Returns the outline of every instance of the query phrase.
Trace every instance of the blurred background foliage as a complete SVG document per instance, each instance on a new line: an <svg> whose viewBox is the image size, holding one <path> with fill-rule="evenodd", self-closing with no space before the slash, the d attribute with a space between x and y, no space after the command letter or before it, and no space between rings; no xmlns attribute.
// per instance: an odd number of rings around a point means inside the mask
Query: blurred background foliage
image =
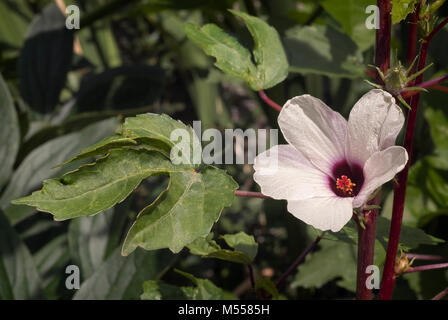
<svg viewBox="0 0 448 320"><path fill-rule="evenodd" d="M0 0L0 162L0 299L44 298L49 299L138 299L143 291L142 283L147 280L161 280L167 284L191 285L188 279L172 269L177 268L207 279L238 298L253 298L247 271L243 265L212 259L202 259L184 250L176 256L165 250L150 252L139 250L126 259L120 255L121 244L134 216L166 186L166 178L154 177L144 183L123 203L93 217L56 223L48 214L36 212L33 208L11 205L10 201L38 189L44 179L59 176L75 167L52 168L97 141L112 134L124 117L146 112L165 113L188 124L197 119L202 121L202 128L276 128L276 111L266 106L246 84L221 72L213 66L215 61L185 36L184 26L188 21L195 24L216 23L249 48L253 45L248 29L226 9L240 10L264 19L279 32L290 64L287 80L266 91L272 99L281 104L291 97L306 93L317 96L346 117L357 99L371 88L363 81L367 65L373 62L375 31L365 28L365 8L376 0L333 0L311 1L281 0L63 0ZM404 221L409 228L418 227L436 238L448 240L448 92L433 91L423 94L418 122L414 158L409 180ZM256 276L277 279L318 233L288 214L283 201L237 198L231 208L226 209L213 231L218 234L244 232L254 236L260 247L254 265ZM354 297L356 271L356 247L354 241L336 241L338 236L330 234L306 260L282 291L282 297L290 299L349 299ZM405 275L399 278L395 298L429 298L447 286L448 274L444 269ZM425 75L425 79L448 73L448 28L444 27L431 44L429 61L435 64ZM402 240L413 253L437 254L448 257L448 245L424 234L410 232L408 239ZM256 190L251 165L235 165L225 167L244 190ZM394 26L392 47L405 62L408 21ZM81 269L82 288L76 292L65 289L65 266L77 264ZM73 4L81 9L81 30L66 30L64 7ZM383 217L390 217L392 197L389 183L383 190ZM383 247L377 244L376 263L381 266L385 255ZM440 9L439 16L448 16L448 4Z"/></svg>

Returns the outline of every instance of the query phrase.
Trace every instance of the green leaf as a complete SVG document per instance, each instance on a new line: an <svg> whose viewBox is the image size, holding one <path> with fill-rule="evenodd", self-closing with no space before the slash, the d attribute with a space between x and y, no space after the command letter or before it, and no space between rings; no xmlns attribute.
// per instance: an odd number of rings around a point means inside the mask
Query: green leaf
<svg viewBox="0 0 448 320"><path fill-rule="evenodd" d="M24 46L21 51L18 65L18 69L20 80L20 93L23 98L31 108L42 113L48 113L53 111L59 101L59 96L65 83L66 77L72 62L74 36L72 31L67 29L65 25L65 16L55 4L50 4L32 21Z"/></svg>
<svg viewBox="0 0 448 320"><path fill-rule="evenodd" d="M20 136L19 123L13 102L8 88L3 78L0 73L0 115L1 113L0 122L0 145L2 146L0 150L0 187L1 189L11 175L15 159L19 148L20 140Z"/></svg>
<svg viewBox="0 0 448 320"><path fill-rule="evenodd" d="M123 254L127 255L139 246L148 250L167 248L174 252L178 252L185 246L202 236L206 236L210 231L213 225L218 219L223 208L231 205L237 185L232 178L223 171L207 165L200 173L191 169L186 171L170 172L170 182L168 188L150 205L141 211L126 238L123 248Z"/></svg>
<svg viewBox="0 0 448 320"><path fill-rule="evenodd" d="M227 234L222 236L222 237L230 247L247 255L251 261L256 257L258 249L258 245L255 241L254 237L247 234L243 232L240 232L236 234Z"/></svg>
<svg viewBox="0 0 448 320"><path fill-rule="evenodd" d="M392 0L392 13L391 11L392 19L392 24L396 24L400 22L405 19L410 13L414 12L416 3L417 3L417 0Z"/></svg>
<svg viewBox="0 0 448 320"><path fill-rule="evenodd" d="M121 206L114 207L92 217L84 217L72 220L70 223L68 232L69 250L74 263L80 267L81 274L85 277L89 277L110 255L120 244L120 242L127 217L126 213L126 209Z"/></svg>
<svg viewBox="0 0 448 320"><path fill-rule="evenodd" d="M42 296L40 287L41 283L37 269L33 259L28 249L11 226L1 210L0 211L0 300L21 299L36 299Z"/></svg>
<svg viewBox="0 0 448 320"><path fill-rule="evenodd" d="M85 128L78 132L66 135L49 141L32 151L19 166L11 177L11 181L0 199L0 207L7 210L10 220L16 222L30 214L33 210L20 209L16 206L10 206L11 200L24 195L34 190L39 187L44 179L47 179L74 169L74 167L69 166L65 168L52 169L52 167L73 156L81 150L91 144L113 133L117 125L117 119L108 119L93 124ZM14 215L19 213L19 217Z"/></svg>
<svg viewBox="0 0 448 320"><path fill-rule="evenodd" d="M132 299L138 299L141 292L141 285L145 280L156 278L158 271L158 264L155 252L146 252L142 250L138 250L128 257L122 257L118 247L109 258L101 264L92 276L82 283L81 288L75 293L74 300L109 300Z"/></svg>
<svg viewBox="0 0 448 320"><path fill-rule="evenodd" d="M162 283L152 280L148 280L143 283L143 293L140 297L141 300L186 300L186 297L183 292L181 287L177 287L175 286Z"/></svg>
<svg viewBox="0 0 448 320"><path fill-rule="evenodd" d="M375 5L377 4L376 0L345 0L342 5L340 0L325 0L320 3L325 10L342 26L342 30L349 36L350 36L357 45L361 51L364 51L373 45L375 37L375 29L371 30L367 29L365 23L368 16L365 12L366 8L370 5Z"/></svg>
<svg viewBox="0 0 448 320"><path fill-rule="evenodd" d="M291 286L293 287L316 288L320 288L326 283L341 276L342 280L338 280L338 284L354 292L356 285L356 264L357 248L353 245L337 241L321 240L320 243L321 249L309 255L304 263L299 266L297 275Z"/></svg>
<svg viewBox="0 0 448 320"><path fill-rule="evenodd" d="M26 0L4 0L0 2L0 43L2 43L2 49L17 50L22 47L23 42L25 38L26 32L32 16L32 12L30 11Z"/></svg>
<svg viewBox="0 0 448 320"><path fill-rule="evenodd" d="M93 145L81 151L81 153L57 166L63 166L72 162L99 155L103 155L107 153L112 149L118 149L122 147L131 146L138 144L135 140L129 138L125 138L118 134L113 135L113 136L105 138Z"/></svg>
<svg viewBox="0 0 448 320"><path fill-rule="evenodd" d="M271 279L265 277L261 277L263 278L258 279L255 284L255 290L257 294L258 295L262 298L266 298L266 293L271 296L271 299L276 300L280 298L279 293L275 284Z"/></svg>
<svg viewBox="0 0 448 320"><path fill-rule="evenodd" d="M288 29L284 40L285 46L290 62L290 71L305 74L320 74L335 77L347 77L351 78L358 77L362 77L365 67L360 53L355 43L349 37L329 26L317 25L312 26L300 26Z"/></svg>
<svg viewBox="0 0 448 320"><path fill-rule="evenodd" d="M403 225L401 230L400 239L400 247L404 250L414 249L420 245L436 245L445 242L442 240L427 234L423 230L411 226ZM339 240L352 245L357 244L357 229L354 222L350 221L341 231L336 233L332 232L327 232L324 237L325 239L332 240ZM387 249L387 245L389 237L390 219L379 215L377 222L376 238L380 243L384 249Z"/></svg>
<svg viewBox="0 0 448 320"><path fill-rule="evenodd" d="M189 279L196 284L196 287L182 287L183 294L187 297L188 300L220 300L237 299L232 295L227 293L222 289L213 284L210 280L197 278L190 274L179 270L175 269L176 272L185 277Z"/></svg>
<svg viewBox="0 0 448 320"><path fill-rule="evenodd" d="M250 264L257 254L258 246L253 237L242 232L232 235L224 235L222 237L230 247L235 249L234 251L226 249L222 249L218 244L209 237L205 238L201 237L196 240L187 246L192 254L198 255L204 258L214 258L244 264Z"/></svg>
<svg viewBox="0 0 448 320"><path fill-rule="evenodd" d="M233 10L229 10L230 12L244 20L247 27L253 38L254 42L253 54L257 68L257 76L262 82L262 87L259 89L266 89L272 87L281 82L288 76L288 61L279 36L275 29L259 18L249 15L245 13Z"/></svg>
<svg viewBox="0 0 448 320"><path fill-rule="evenodd" d="M201 47L207 54L216 58L216 66L224 72L228 74L242 79L246 81L252 89L256 91L272 87L284 80L287 76L288 72L288 62L281 42L278 34L276 30L260 19L238 11L229 10L235 15L243 19L253 38L254 44L253 56L255 64L252 61L252 56L249 50L241 45L236 38L232 37L217 26L213 24L208 24L200 28L191 24L186 24L185 30L188 38Z"/></svg>
<svg viewBox="0 0 448 320"><path fill-rule="evenodd" d="M181 165L175 166L165 157L160 153L148 150L122 149L124 150L112 150L109 155L98 160L94 163L82 166L77 170L68 173L61 178L57 178L44 181L42 189L33 193L29 196L12 201L16 204L33 206L42 211L52 213L55 220L64 220L77 217L94 215L109 208L125 199L140 183L144 179L152 175L185 170Z"/></svg>
<svg viewBox="0 0 448 320"><path fill-rule="evenodd" d="M128 138L138 141L142 143L161 150L168 154L169 154L172 147L176 145L176 142L172 140L172 134L176 131L185 132L189 134L190 144L194 143L198 143L197 137L193 131L192 128L184 124L180 121L177 121L164 114L161 115L157 114L147 113L138 115L135 117L130 117L126 119L122 127L122 136ZM185 159L190 162L190 159Z"/></svg>
<svg viewBox="0 0 448 320"><path fill-rule="evenodd" d="M443 110L438 109L434 109L429 107L425 109L424 114L426 119L430 125L431 136L433 140L437 150L444 151L448 151L448 120Z"/></svg>
<svg viewBox="0 0 448 320"><path fill-rule="evenodd" d="M36 252L33 256L42 280L42 285L46 295L57 294L51 290L52 286L55 281L65 281L65 269L70 260L70 255L68 250L67 235L65 234L61 234L47 243Z"/></svg>

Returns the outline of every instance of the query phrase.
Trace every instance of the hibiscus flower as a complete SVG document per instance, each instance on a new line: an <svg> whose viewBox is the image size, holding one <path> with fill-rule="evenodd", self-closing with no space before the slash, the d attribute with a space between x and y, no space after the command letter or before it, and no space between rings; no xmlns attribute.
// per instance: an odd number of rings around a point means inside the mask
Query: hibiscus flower
<svg viewBox="0 0 448 320"><path fill-rule="evenodd" d="M403 169L408 160L408 155L404 147L394 146L396 138L404 123L404 116L399 106L395 105L395 99L386 91L375 89L365 94L354 106L350 113L348 121L338 113L329 108L323 101L309 95L295 97L286 102L278 118L279 126L288 144L276 146L257 156L254 163L254 180L260 185L262 193L275 199L287 199L287 209L294 216L320 230L339 231L352 217L354 208L361 208L376 189L391 179Z"/></svg>

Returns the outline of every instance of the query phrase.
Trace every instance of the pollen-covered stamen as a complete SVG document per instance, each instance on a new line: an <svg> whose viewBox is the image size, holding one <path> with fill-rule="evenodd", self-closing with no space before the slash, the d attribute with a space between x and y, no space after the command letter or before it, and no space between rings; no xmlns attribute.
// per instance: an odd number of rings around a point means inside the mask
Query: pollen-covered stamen
<svg viewBox="0 0 448 320"><path fill-rule="evenodd" d="M339 178L337 178L336 183L336 188L340 190L345 194L350 196L353 195L353 189L356 185L356 184L352 182L350 178L349 178L345 175L343 175Z"/></svg>

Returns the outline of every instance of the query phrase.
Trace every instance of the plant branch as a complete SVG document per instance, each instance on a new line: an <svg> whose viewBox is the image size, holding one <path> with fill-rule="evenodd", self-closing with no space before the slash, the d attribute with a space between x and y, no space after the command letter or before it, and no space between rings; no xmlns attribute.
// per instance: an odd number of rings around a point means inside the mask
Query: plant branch
<svg viewBox="0 0 448 320"><path fill-rule="evenodd" d="M448 92L448 87L444 86L437 85L432 88L432 89L444 92Z"/></svg>
<svg viewBox="0 0 448 320"><path fill-rule="evenodd" d="M389 69L390 65L390 51L391 29L391 13L392 5L390 0L377 0L377 5L379 9L380 15L380 27L376 33L376 38L375 65L384 73ZM380 83L382 81L377 74L377 79Z"/></svg>
<svg viewBox="0 0 448 320"><path fill-rule="evenodd" d="M410 65L414 59L416 54L417 49L418 27L418 23L420 7L420 3L418 3L415 10L410 16L409 35L407 53L407 59L408 65ZM412 72L414 70L411 70L411 74Z"/></svg>
<svg viewBox="0 0 448 320"><path fill-rule="evenodd" d="M235 193L236 196L243 197L261 198L264 199L271 199L271 197L261 194L263 193L258 192L244 191L240 190L236 190Z"/></svg>
<svg viewBox="0 0 448 320"><path fill-rule="evenodd" d="M299 256L287 270L280 278L277 282L276 284L277 290L281 287L284 282L289 276L298 266L305 258L308 253L310 253L319 242L322 238L324 236L325 232L324 232L314 240Z"/></svg>
<svg viewBox="0 0 448 320"><path fill-rule="evenodd" d="M358 222L358 239L357 272L357 286L356 295L358 300L370 300L373 298L373 294L371 290L367 288L366 283L367 277L369 276L366 272L367 267L374 264L374 253L376 229L378 209L374 209L370 210L366 210L362 212L363 227ZM379 205L381 198L381 190L376 194L375 198L368 202L368 205Z"/></svg>
<svg viewBox="0 0 448 320"><path fill-rule="evenodd" d="M247 265L248 267L250 280L251 286L254 291L255 288L255 283L254 272L252 264L249 264Z"/></svg>
<svg viewBox="0 0 448 320"><path fill-rule="evenodd" d="M420 94L416 94L411 99L410 104L411 108L408 114L405 136L403 146L407 151L409 159L405 167L397 176L397 183L394 188L394 194L393 207L389 239L380 292L379 299L384 300L388 300L392 298L396 278L394 271L403 215L408 174L412 157L413 145L413 140L416 121L419 102ZM441 23L423 40L421 45L417 72L425 68L429 44L435 34L448 22L448 18ZM423 72L415 80L416 85L422 84L423 80Z"/></svg>
<svg viewBox="0 0 448 320"><path fill-rule="evenodd" d="M404 273L410 273L423 271L439 269L448 268L448 263L440 263L438 264L425 265L421 266L413 267L405 271Z"/></svg>
<svg viewBox="0 0 448 320"><path fill-rule="evenodd" d="M259 90L258 92L261 99L267 104L271 107L278 111L281 111L282 107L273 101L268 97L264 91L265 90Z"/></svg>
<svg viewBox="0 0 448 320"><path fill-rule="evenodd" d="M442 291L432 298L432 300L440 300L447 295L448 295L448 287Z"/></svg>
<svg viewBox="0 0 448 320"><path fill-rule="evenodd" d="M432 88L448 80L448 74L434 79L429 80L417 85L414 85L414 87L425 88L425 89ZM403 98L407 98L415 95L419 93L421 91L409 91L402 94Z"/></svg>
<svg viewBox="0 0 448 320"><path fill-rule="evenodd" d="M417 254L415 254L407 253L406 256L411 259L420 260L431 260L435 261L440 260L448 260L448 258L442 257L444 256L435 255Z"/></svg>

